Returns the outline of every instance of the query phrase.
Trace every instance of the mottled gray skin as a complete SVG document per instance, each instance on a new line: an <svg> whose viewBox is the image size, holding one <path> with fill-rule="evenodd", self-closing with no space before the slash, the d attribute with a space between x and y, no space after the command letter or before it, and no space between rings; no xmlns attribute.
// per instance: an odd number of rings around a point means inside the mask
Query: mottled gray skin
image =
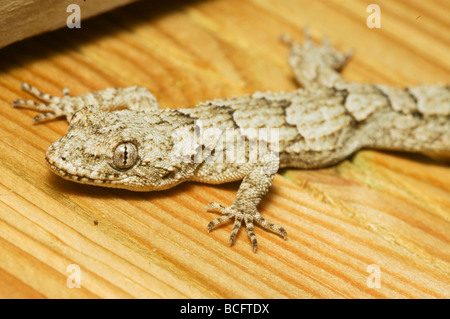
<svg viewBox="0 0 450 319"><path fill-rule="evenodd" d="M206 209L223 214L208 225L208 231L234 217L234 224L230 239L230 245L234 240L243 220L255 252L257 245L253 222L286 238L286 231L280 226L267 222L257 210L257 205L268 190L278 167L317 168L335 164L361 148L386 149L419 152L450 152L450 88L443 85L420 86L403 89L380 85L348 83L337 72L350 57L331 47L327 41L318 47L307 35L304 44L300 45L287 40L291 46L289 62L302 88L292 92L267 92L226 99L219 99L198 104L195 108L173 110L167 109L160 110L154 96L144 88L108 89L71 98L66 88L62 98L52 97L25 83L22 88L45 103L39 104L29 100L15 100L12 105L35 109L42 112L34 118L36 123L65 115L70 124L68 133L49 147L46 157L52 171L64 178L82 183L140 191L165 190L186 181L196 181L214 184L243 180L233 205L226 207L212 202ZM242 162L223 160L223 154L240 143L244 150ZM261 135L252 135L251 128L278 128L277 143ZM251 144L264 141L269 152L251 161ZM214 128L219 134L203 136L202 133ZM184 144L179 142L188 136L193 143Z"/></svg>

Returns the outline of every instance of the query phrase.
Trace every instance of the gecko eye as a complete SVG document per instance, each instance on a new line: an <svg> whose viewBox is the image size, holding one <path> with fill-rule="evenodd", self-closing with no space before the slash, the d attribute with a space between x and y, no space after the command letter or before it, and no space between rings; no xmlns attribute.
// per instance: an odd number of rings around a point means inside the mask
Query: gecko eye
<svg viewBox="0 0 450 319"><path fill-rule="evenodd" d="M135 144L131 142L125 142L120 144L114 149L113 156L113 163L116 168L123 169L127 169L133 166L136 162L138 158L138 150Z"/></svg>

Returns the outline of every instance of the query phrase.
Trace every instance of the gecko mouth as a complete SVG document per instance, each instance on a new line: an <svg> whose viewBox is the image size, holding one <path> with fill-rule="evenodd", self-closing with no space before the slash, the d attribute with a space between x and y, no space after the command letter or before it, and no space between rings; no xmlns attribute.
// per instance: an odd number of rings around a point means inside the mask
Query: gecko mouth
<svg viewBox="0 0 450 319"><path fill-rule="evenodd" d="M95 172L85 169L79 169L75 172L72 173L65 169L59 166L57 166L53 163L47 158L47 162L51 170L56 174L65 179L82 183L97 185L109 186L114 187L114 184L122 180L126 177L110 176L112 175L93 173Z"/></svg>

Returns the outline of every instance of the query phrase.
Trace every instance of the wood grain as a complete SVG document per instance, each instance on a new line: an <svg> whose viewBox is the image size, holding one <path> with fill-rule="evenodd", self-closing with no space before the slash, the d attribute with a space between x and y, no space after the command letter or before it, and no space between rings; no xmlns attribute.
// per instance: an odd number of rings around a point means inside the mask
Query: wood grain
<svg viewBox="0 0 450 319"><path fill-rule="evenodd" d="M356 54L342 73L350 81L385 83L400 86L422 83L450 82L450 7L446 1L378 1L381 8L381 29L369 29L366 25L368 1L235 0L217 1L140 2L86 21L80 30L63 29L11 45L0 51L0 298L389 298L450 298L450 171L448 164L421 156L364 150L335 167L312 171L284 170L277 175L270 193L259 206L266 219L285 226L288 233L287 241L257 228L260 249L254 255L245 232L241 231L234 246L228 247L229 224L208 234L205 225L216 216L205 212L204 205L213 201L229 205L233 200L239 183L215 186L190 183L159 193L139 193L75 184L53 175L45 165L45 149L67 131L67 124L62 121L30 125L35 112L13 109L10 105L12 100L23 96L19 83L26 81L56 96L67 85L74 95L110 87L142 85L150 89L164 107L188 107L202 100L250 93L256 90L291 90L297 87L286 61L287 49L277 38L284 32L301 41L303 26L309 25L316 40L327 34L333 44L344 50L353 48ZM81 268L81 288L67 288L67 267L75 263ZM369 288L367 266L373 264L381 266L381 288Z"/></svg>

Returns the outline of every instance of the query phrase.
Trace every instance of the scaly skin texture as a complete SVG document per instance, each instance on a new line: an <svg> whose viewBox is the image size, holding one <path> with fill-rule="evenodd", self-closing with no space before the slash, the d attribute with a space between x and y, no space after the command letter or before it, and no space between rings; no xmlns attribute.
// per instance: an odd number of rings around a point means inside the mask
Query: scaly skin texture
<svg viewBox="0 0 450 319"><path fill-rule="evenodd" d="M21 88L44 103L20 99L13 102L14 106L30 108L41 112L33 121L39 122L65 116L70 124L67 134L48 148L46 158L52 171L64 178L82 183L140 191L164 190L186 181L197 181L214 184L243 180L234 202L229 208L216 203L208 204L207 209L222 215L208 224L208 231L234 217L234 224L230 238L232 245L243 220L254 251L258 248L254 228L255 223L286 238L286 231L280 226L266 221L257 210L257 205L267 192L279 167L292 167L306 169L323 167L339 162L361 148L386 149L419 152L450 152L450 88L443 85L420 86L403 89L381 85L348 83L335 71L343 67L350 55L337 51L326 41L320 46L314 44L306 33L306 40L302 45L283 39L290 44L289 62L302 88L292 92L267 92L226 99L219 99L198 104L195 108L172 110L159 108L156 99L147 89L140 87L102 90L71 98L66 88L62 98L50 96L25 83Z"/></svg>

